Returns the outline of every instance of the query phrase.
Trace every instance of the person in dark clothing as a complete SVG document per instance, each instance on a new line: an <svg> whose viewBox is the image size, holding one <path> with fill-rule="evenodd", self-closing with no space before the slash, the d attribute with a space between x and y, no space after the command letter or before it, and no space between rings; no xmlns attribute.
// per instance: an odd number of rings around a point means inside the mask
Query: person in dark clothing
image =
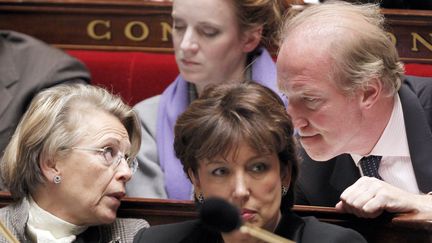
<svg viewBox="0 0 432 243"><path fill-rule="evenodd" d="M45 43L30 36L17 32L5 30L0 30L0 159L19 121L26 110L33 96L43 89L59 84L76 82L83 83L90 83L90 75L86 67L78 60L55 48L50 46Z"/></svg>
<svg viewBox="0 0 432 243"><path fill-rule="evenodd" d="M299 243L314 242L365 242L362 236L355 231L338 226L320 222L314 217L301 218L292 212L294 189L298 171L296 146L293 137L293 128L291 120L287 114L282 99L270 89L259 84L251 82L241 84L221 85L205 90L202 95L189 106L176 122L175 130L174 149L183 166L184 171L194 186L195 199L201 203L207 198L216 197L224 199L237 207L241 213L240 216L243 221ZM251 236L236 230L229 233L221 233L210 230L198 220L174 224L157 226L142 230L134 237L134 242L168 242L261 242Z"/></svg>
<svg viewBox="0 0 432 243"><path fill-rule="evenodd" d="M331 2L309 7L300 13L287 20L282 32L281 47L277 61L279 87L287 96L289 100L287 111L292 118L294 126L297 130L299 140L304 150L297 190L296 203L301 204L336 207L339 211L353 213L361 217L376 217L384 211L395 212L432 212L432 195L426 195L432 191L432 168L431 163L432 131L432 80L428 78L403 77L404 70L395 47L388 37L383 27L384 18L376 4L352 4L345 2Z"/></svg>

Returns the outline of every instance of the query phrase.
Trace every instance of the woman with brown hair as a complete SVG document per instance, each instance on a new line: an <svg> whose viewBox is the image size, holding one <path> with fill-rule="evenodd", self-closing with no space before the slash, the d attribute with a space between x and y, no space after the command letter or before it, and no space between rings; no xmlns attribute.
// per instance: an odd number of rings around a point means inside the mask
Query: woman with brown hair
<svg viewBox="0 0 432 243"><path fill-rule="evenodd" d="M127 187L128 196L179 199L192 199L192 186L188 179L183 175L181 163L175 156L173 148L174 134L174 125L177 118L189 105L195 99L201 96L202 92L207 85L219 85L225 83L234 83L246 80L253 80L276 91L276 70L274 62L266 46L276 47L276 38L281 22L282 14L285 10L283 0L174 0L172 13L173 21L172 37L176 60L180 73L176 79L161 95L144 100L135 106L141 120L141 125L143 133L141 149L137 157L139 162L139 169Z"/></svg>
<svg viewBox="0 0 432 243"><path fill-rule="evenodd" d="M203 92L202 96L193 102L178 119L175 128L175 151L183 166L184 171L188 176L194 186L195 199L203 203L205 199L215 197L224 199L238 208L242 221L297 242L365 242L361 235L352 230L320 222L314 217L300 218L292 212L294 188L298 172L298 163L291 119L286 113L283 101L270 89L255 83L245 83L215 86ZM220 233L207 228L201 221L195 220L174 224L157 226L141 230L135 238L134 242L158 243L171 242L246 242L250 243L259 241L237 230L229 233Z"/></svg>

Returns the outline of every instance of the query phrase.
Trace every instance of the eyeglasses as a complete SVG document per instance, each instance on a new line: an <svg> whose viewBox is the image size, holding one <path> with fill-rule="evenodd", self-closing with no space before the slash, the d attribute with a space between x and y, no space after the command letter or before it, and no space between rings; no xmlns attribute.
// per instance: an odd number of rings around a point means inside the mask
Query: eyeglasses
<svg viewBox="0 0 432 243"><path fill-rule="evenodd" d="M104 158L106 163L104 164L109 167L112 166L115 170L124 158L133 175L133 173L135 173L138 167L138 162L136 158L134 157L130 157L119 151L119 150L109 146L102 148L79 147L73 147L70 149L99 152Z"/></svg>

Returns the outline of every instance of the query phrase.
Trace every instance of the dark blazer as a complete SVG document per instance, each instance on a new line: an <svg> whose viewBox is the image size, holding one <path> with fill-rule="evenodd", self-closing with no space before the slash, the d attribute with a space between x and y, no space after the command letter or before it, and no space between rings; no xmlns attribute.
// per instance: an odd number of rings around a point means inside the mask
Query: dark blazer
<svg viewBox="0 0 432 243"><path fill-rule="evenodd" d="M21 117L25 111L33 96L42 89L62 83L75 81L86 82L90 82L90 76L86 68L82 63L63 52L29 36L19 33L11 31L0 30L0 159L2 156L3 152Z"/></svg>
<svg viewBox="0 0 432 243"><path fill-rule="evenodd" d="M428 78L411 77L407 76L402 85L399 94L403 110L407 137L411 158L417 183L421 192L426 193L432 191L432 83L432 79ZM341 193L360 178L360 173L354 162L349 154L343 154L328 161L322 162L314 161L303 151L302 155L303 159L300 166L300 173L296 188L296 204L299 204L334 207L339 200Z"/></svg>
<svg viewBox="0 0 432 243"><path fill-rule="evenodd" d="M310 243L314 242L327 243L343 243L348 242L352 243L359 242L367 242L360 234L353 230L330 224L319 222L315 217L309 217L301 218L291 212L289 212L283 216L275 232L276 234L288 239L293 240L298 243ZM217 232L211 230L206 227L197 220L193 220L174 224L160 225L142 229L137 233L134 239L134 243L199 243L203 242L210 243L217 243L223 242L221 235Z"/></svg>

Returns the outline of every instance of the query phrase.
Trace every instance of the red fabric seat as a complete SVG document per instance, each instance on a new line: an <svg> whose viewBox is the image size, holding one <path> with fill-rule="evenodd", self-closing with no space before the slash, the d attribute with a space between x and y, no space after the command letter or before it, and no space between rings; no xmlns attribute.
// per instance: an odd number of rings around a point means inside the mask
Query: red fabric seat
<svg viewBox="0 0 432 243"><path fill-rule="evenodd" d="M412 63L408 63L410 64L405 64L405 73L408 75L418 76L425 77L432 77L432 64L424 64Z"/></svg>
<svg viewBox="0 0 432 243"><path fill-rule="evenodd" d="M173 81L178 74L178 70L173 53L128 52L114 51L75 50L66 50L69 54L84 62L90 70L92 77L92 83L106 88L123 97L124 101L131 105L133 105L146 98L162 93L165 88Z"/></svg>
<svg viewBox="0 0 432 243"><path fill-rule="evenodd" d="M105 87L117 94L121 95L128 104L133 105L146 98L162 93L165 88L173 81L178 74L178 70L173 53L136 52L122 51L106 51L84 50L66 50L70 55L74 56L84 62L90 70L92 77L92 83L101 86ZM411 75L427 77L432 77L432 64L426 64L410 63L405 65L406 74Z"/></svg>

